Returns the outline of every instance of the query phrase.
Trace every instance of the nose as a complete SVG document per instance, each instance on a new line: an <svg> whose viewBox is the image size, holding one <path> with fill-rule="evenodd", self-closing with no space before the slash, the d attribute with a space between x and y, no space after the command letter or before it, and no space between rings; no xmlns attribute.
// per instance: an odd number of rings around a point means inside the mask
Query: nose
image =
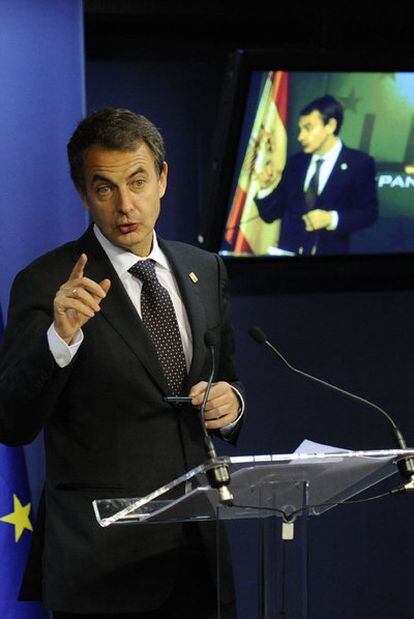
<svg viewBox="0 0 414 619"><path fill-rule="evenodd" d="M123 213L127 213L131 211L133 207L132 200L130 193L127 188L118 188L116 206L119 212Z"/></svg>

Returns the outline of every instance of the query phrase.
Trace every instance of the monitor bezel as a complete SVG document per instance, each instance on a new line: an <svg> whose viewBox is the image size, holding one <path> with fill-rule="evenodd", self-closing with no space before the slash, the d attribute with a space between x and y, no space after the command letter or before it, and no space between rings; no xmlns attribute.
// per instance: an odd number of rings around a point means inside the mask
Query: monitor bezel
<svg viewBox="0 0 414 619"><path fill-rule="evenodd" d="M366 53L332 52L320 52L238 49L230 55L225 71L221 98L213 143L207 197L202 210L199 238L200 247L219 253L228 212L228 207L233 181L240 136L252 72L276 69L291 71L322 71L379 72L414 71L414 61L405 54L391 54L383 55L371 51ZM304 257L242 256L223 256L228 268L235 277L250 275L261 289L261 282L277 279L278 289L290 290L325 289L373 289L411 287L414 264L414 256L414 252L357 254ZM264 274L258 277L258 268Z"/></svg>

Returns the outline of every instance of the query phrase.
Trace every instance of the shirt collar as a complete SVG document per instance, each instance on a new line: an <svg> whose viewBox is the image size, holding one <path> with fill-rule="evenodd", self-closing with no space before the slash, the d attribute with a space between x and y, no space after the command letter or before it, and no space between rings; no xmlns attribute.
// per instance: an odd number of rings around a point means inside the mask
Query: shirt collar
<svg viewBox="0 0 414 619"><path fill-rule="evenodd" d="M311 162L314 163L320 159L322 159L326 162L329 161L333 163L337 160L338 157L343 145L342 140L338 139L332 148L326 153L322 156L318 154L313 154Z"/></svg>
<svg viewBox="0 0 414 619"><path fill-rule="evenodd" d="M94 224L93 229L95 236L107 255L119 277L122 277L129 269L133 265L140 260L147 259L152 259L158 265L163 268L170 269L167 259L164 253L161 249L159 245L156 233L153 231L152 249L149 255L144 258L137 256L131 252L115 245L108 240L102 233L96 224Z"/></svg>

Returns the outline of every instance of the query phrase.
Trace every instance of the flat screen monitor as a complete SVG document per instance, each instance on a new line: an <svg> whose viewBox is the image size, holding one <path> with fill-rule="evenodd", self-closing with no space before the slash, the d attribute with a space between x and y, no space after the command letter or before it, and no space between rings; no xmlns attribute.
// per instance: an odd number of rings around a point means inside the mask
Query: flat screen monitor
<svg viewBox="0 0 414 619"><path fill-rule="evenodd" d="M347 256L414 255L414 65L406 59L400 60L323 53L313 54L247 50L235 52L229 61L214 144L210 191L200 234L200 242L207 248L234 259L259 257L274 261L306 258L308 263L315 256ZM314 174L319 167L316 186Z"/></svg>

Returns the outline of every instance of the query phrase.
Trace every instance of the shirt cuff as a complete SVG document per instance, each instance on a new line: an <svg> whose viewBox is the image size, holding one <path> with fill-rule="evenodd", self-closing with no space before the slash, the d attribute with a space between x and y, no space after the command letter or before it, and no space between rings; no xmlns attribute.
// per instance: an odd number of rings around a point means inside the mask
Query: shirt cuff
<svg viewBox="0 0 414 619"><path fill-rule="evenodd" d="M227 425L219 429L223 437L230 435L233 430L239 422L244 413L245 407L244 399L238 389L232 386L231 387L236 394L239 400L240 404L238 416L236 420Z"/></svg>
<svg viewBox="0 0 414 619"><path fill-rule="evenodd" d="M331 217L331 224L325 229L333 231L337 229L339 218L338 212L336 211L330 211Z"/></svg>
<svg viewBox="0 0 414 619"><path fill-rule="evenodd" d="M84 338L82 330L79 330L74 337L72 343L69 345L57 334L53 322L47 332L47 336L49 349L57 365L61 368L63 368L70 364L82 343Z"/></svg>

